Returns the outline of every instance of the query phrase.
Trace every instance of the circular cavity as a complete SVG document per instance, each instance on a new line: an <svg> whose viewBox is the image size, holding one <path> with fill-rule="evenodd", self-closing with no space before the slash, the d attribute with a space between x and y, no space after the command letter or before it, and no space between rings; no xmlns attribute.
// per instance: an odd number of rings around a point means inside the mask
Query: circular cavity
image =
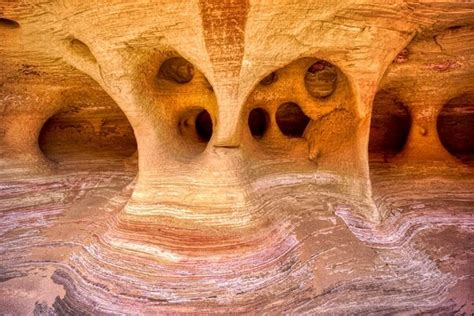
<svg viewBox="0 0 474 316"><path fill-rule="evenodd" d="M5 18L0 18L0 26L5 28L14 29L21 27L19 26L21 25L17 22L13 20Z"/></svg>
<svg viewBox="0 0 474 316"><path fill-rule="evenodd" d="M264 109L260 108L254 108L249 114L248 119L248 123L250 131L253 137L258 139L263 137L268 127L269 118L268 114Z"/></svg>
<svg viewBox="0 0 474 316"><path fill-rule="evenodd" d="M371 120L369 144L369 153L374 154L395 155L401 152L407 140L411 124L410 114L408 108L394 96L386 91L379 91L374 100Z"/></svg>
<svg viewBox="0 0 474 316"><path fill-rule="evenodd" d="M283 134L289 137L302 137L303 134L310 120L297 104L292 102L288 102L280 105L276 113L276 121L279 128Z"/></svg>
<svg viewBox="0 0 474 316"><path fill-rule="evenodd" d="M464 27L463 25L454 25L449 27L448 26L448 30L453 31L460 29Z"/></svg>
<svg viewBox="0 0 474 316"><path fill-rule="evenodd" d="M260 84L266 86L271 84L277 81L278 80L278 76L277 76L276 72L272 72L260 81Z"/></svg>
<svg viewBox="0 0 474 316"><path fill-rule="evenodd" d="M323 60L318 60L309 67L306 72L305 77L305 86L307 90L310 95L316 98L325 98L333 94L336 88L337 82L337 70L335 66L328 62Z"/></svg>
<svg viewBox="0 0 474 316"><path fill-rule="evenodd" d="M213 131L213 123L210 115L208 111L207 110L203 110L197 114L195 121L195 126L196 132L199 137L202 141L207 142L211 139Z"/></svg>
<svg viewBox="0 0 474 316"><path fill-rule="evenodd" d="M164 79L169 81L173 81L177 83L182 84L190 82L193 78L194 74L194 69L193 65L183 58L181 57L173 57L164 61L161 65L158 74L158 78Z"/></svg>
<svg viewBox="0 0 474 316"><path fill-rule="evenodd" d="M469 162L474 163L474 93L472 94L466 94L455 98L449 101L442 109L438 116L437 123L437 129L440 141L447 150L453 155L465 162Z"/></svg>

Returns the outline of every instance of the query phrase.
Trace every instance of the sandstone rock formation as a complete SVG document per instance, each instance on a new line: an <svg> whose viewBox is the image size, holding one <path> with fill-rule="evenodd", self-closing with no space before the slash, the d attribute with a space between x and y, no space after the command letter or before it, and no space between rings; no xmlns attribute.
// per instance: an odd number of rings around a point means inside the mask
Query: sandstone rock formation
<svg viewBox="0 0 474 316"><path fill-rule="evenodd" d="M199 0L115 1L0 1L0 313L24 315L227 313L264 314L379 314L406 313L473 314L474 150L474 3L457 1L434 2Z"/></svg>

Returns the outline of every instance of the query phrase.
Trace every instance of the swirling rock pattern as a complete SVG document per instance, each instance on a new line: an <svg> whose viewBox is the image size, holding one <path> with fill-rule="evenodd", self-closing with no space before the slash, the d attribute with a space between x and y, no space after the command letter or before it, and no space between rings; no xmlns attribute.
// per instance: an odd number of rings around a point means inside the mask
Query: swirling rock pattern
<svg viewBox="0 0 474 316"><path fill-rule="evenodd" d="M474 155L472 118L474 79L474 4L463 2L420 3L416 1L375 4L371 1L107 1L99 5L82 1L0 2L0 314L30 315L273 314L472 314L473 252L470 244L474 230ZM295 105L298 115L279 110L287 104Z"/></svg>

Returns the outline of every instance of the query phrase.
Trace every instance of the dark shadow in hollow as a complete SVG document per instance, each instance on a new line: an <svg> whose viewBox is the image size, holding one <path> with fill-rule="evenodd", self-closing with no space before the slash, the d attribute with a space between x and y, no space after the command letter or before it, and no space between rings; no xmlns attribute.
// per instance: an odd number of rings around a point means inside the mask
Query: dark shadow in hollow
<svg viewBox="0 0 474 316"><path fill-rule="evenodd" d="M335 66L328 62L323 60L318 60L310 66L306 72L305 77L305 87L309 94L316 98L321 99L326 98L333 94L336 89L337 81L338 74Z"/></svg>
<svg viewBox="0 0 474 316"><path fill-rule="evenodd" d="M409 111L407 107L393 95L386 91L379 91L374 100L370 127L369 148L369 158L385 157L392 157L401 152L407 140L411 124L411 119Z"/></svg>
<svg viewBox="0 0 474 316"><path fill-rule="evenodd" d="M183 58L181 57L171 57L163 62L160 66L158 73L158 78L167 80L175 82L179 84L184 84L189 82L193 79L194 75L194 69L193 65Z"/></svg>
<svg viewBox="0 0 474 316"><path fill-rule="evenodd" d="M451 100L446 104L438 115L437 124L437 129L440 140L444 147L453 155L462 161L469 164L474 164L474 92L457 97Z"/></svg>
<svg viewBox="0 0 474 316"><path fill-rule="evenodd" d="M196 117L195 124L196 132L200 139L205 142L209 142L212 136L213 130L213 125L211 117L208 111L206 110L202 110Z"/></svg>
<svg viewBox="0 0 474 316"><path fill-rule="evenodd" d="M8 29L16 29L20 27L20 24L17 22L13 20L5 18L0 18L0 27Z"/></svg>
<svg viewBox="0 0 474 316"><path fill-rule="evenodd" d="M280 105L276 113L276 121L279 128L284 135L289 137L294 138L302 137L305 130L310 120L297 104L292 102L288 102Z"/></svg>
<svg viewBox="0 0 474 316"><path fill-rule="evenodd" d="M249 128L251 133L254 138L259 139L263 137L268 127L269 122L269 118L268 114L264 109L260 108L254 108L249 114L248 118L248 122Z"/></svg>
<svg viewBox="0 0 474 316"><path fill-rule="evenodd" d="M99 106L85 103L86 104L67 106L47 120L40 131L38 142L41 150L47 158L62 165L81 168L96 165L106 169L113 169L124 162L137 163L129 160L137 150L137 145L132 127L124 114L115 104Z"/></svg>

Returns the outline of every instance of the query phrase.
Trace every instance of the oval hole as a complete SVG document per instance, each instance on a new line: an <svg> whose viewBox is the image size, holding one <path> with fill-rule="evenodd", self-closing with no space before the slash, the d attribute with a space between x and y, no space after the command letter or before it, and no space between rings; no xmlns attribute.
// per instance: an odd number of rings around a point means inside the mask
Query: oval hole
<svg viewBox="0 0 474 316"><path fill-rule="evenodd" d="M190 82L193 78L194 74L194 69L193 65L183 58L181 57L173 57L166 60L162 63L158 72L158 78L176 82L177 83L182 84Z"/></svg>
<svg viewBox="0 0 474 316"><path fill-rule="evenodd" d="M196 132L199 137L202 141L207 142L211 139L213 131L213 125L211 117L208 111L206 110L202 110L196 117L195 124Z"/></svg>
<svg viewBox="0 0 474 316"><path fill-rule="evenodd" d="M89 104L85 103L77 106L68 106L48 119L43 126L40 132L38 142L41 150L47 158L60 164L88 168L96 165L107 169L117 167L136 152L137 145L132 127L124 114L118 107L107 100L102 100L103 102L100 107L95 103Z"/></svg>
<svg viewBox="0 0 474 316"><path fill-rule="evenodd" d="M380 154L387 155L395 155L401 152L407 140L411 124L411 120L408 108L394 96L386 91L380 91L375 97L373 104L372 116L371 120L369 146L369 154L374 155Z"/></svg>
<svg viewBox="0 0 474 316"><path fill-rule="evenodd" d="M284 104L280 105L276 113L276 121L279 128L283 134L289 137L302 137L303 134L310 120L296 103L289 102Z"/></svg>
<svg viewBox="0 0 474 316"><path fill-rule="evenodd" d="M249 128L253 137L257 138L262 138L266 131L268 126L268 120L269 122L268 114L264 109L260 108L255 108L249 113L248 122Z"/></svg>

